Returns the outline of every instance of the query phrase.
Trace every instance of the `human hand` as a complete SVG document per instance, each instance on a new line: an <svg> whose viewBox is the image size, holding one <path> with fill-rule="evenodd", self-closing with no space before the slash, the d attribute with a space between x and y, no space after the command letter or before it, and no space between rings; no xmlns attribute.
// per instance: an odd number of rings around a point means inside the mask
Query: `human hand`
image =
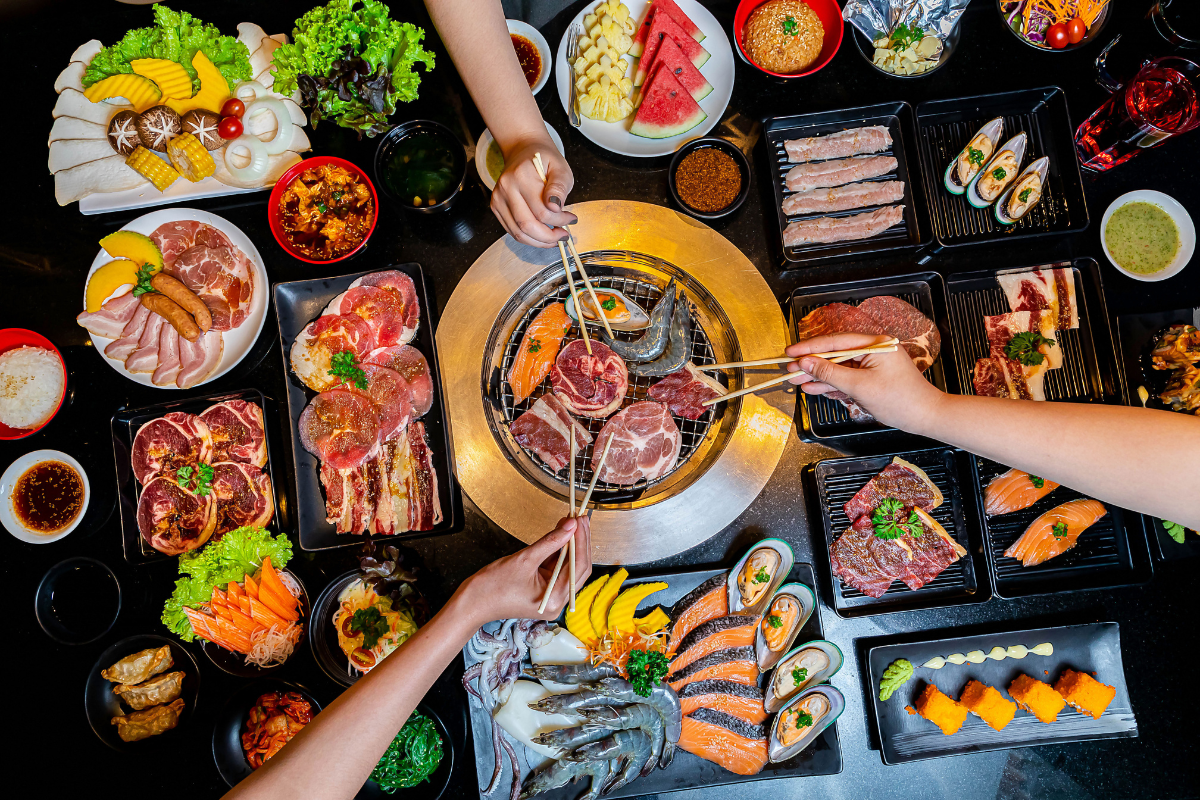
<svg viewBox="0 0 1200 800"><path fill-rule="evenodd" d="M466 605L479 615L477 626L496 619L528 618L550 620L557 618L569 600L569 563L564 561L544 613L539 614L538 609L563 546L575 537L575 562L576 592L584 585L591 573L590 538L590 519L584 517L560 519L557 527L537 542L509 556L502 558L483 568L465 582L462 589L472 600Z"/></svg>
<svg viewBox="0 0 1200 800"><path fill-rule="evenodd" d="M564 226L579 221L575 215L563 210L567 196L573 187L573 173L549 137L544 134L540 137L518 142L505 150L505 168L492 193L491 208L508 233L524 244L548 249L569 236ZM547 177L544 184L534 165L533 156L539 152Z"/></svg>
<svg viewBox="0 0 1200 800"><path fill-rule="evenodd" d="M932 413L944 394L924 378L902 346L894 352L872 353L838 365L821 358L808 357L786 364L789 372L804 372L788 380L806 393L814 395L840 391L853 398L878 420L893 427L908 430L918 427L925 416ZM884 342L891 337L852 333L844 333L816 337L789 346L785 351L788 356L800 357L815 353L866 347Z"/></svg>

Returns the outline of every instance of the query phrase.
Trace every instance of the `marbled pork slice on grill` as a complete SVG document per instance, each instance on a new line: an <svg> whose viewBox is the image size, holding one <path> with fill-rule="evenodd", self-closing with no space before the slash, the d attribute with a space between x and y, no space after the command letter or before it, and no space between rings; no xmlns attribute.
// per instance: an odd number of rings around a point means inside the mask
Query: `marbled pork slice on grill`
<svg viewBox="0 0 1200 800"><path fill-rule="evenodd" d="M353 469L361 465L378 445L375 406L367 396L343 389L334 389L317 395L302 412L299 422L299 434L304 448L336 470Z"/></svg>
<svg viewBox="0 0 1200 800"><path fill-rule="evenodd" d="M784 143L785 151L790 162L799 163L818 160L841 158L862 154L876 153L887 149L893 143L888 127L876 125L847 129L819 136L788 140Z"/></svg>
<svg viewBox="0 0 1200 800"><path fill-rule="evenodd" d="M997 281L1004 293L1012 311L1041 311L1048 312L1056 328L1060 330L1079 328L1079 316L1072 268L1052 268L1002 274L997 275Z"/></svg>
<svg viewBox="0 0 1200 800"><path fill-rule="evenodd" d="M782 235L784 246L791 247L807 244L823 244L866 239L878 235L903 222L903 205L884 207L876 210L838 217L828 216L805 218L788 223Z"/></svg>
<svg viewBox="0 0 1200 800"><path fill-rule="evenodd" d="M217 539L229 531L246 526L265 527L274 515L274 499L270 479L259 467L247 463L225 461L212 464L213 476L210 487L216 499L216 527L213 535Z"/></svg>
<svg viewBox="0 0 1200 800"><path fill-rule="evenodd" d="M139 530L147 542L155 549L168 555L177 555L200 547L208 541L216 526L216 499L212 491L203 498L179 486L176 478L159 475L146 484L139 498L136 517Z"/></svg>
<svg viewBox="0 0 1200 800"><path fill-rule="evenodd" d="M871 597L881 597L895 580L900 580L913 590L923 587L953 563L966 554L966 550L959 545L940 524L919 507L905 506L904 514L914 510L922 523L923 533L915 537L904 531L897 539L883 539L875 535L874 527L868 515L862 516L830 545L830 559L834 574L846 585L854 587Z"/></svg>
<svg viewBox="0 0 1200 800"><path fill-rule="evenodd" d="M235 399L213 405L198 415L210 431L213 443L213 461L235 461L254 465L261 468L267 464L267 452L263 410L256 404L242 399Z"/></svg>
<svg viewBox="0 0 1200 800"><path fill-rule="evenodd" d="M604 450L611 436L612 444L599 476L599 481L619 485L631 485L643 479L654 480L671 471L678 459L682 444L681 434L668 409L662 404L651 401L643 401L627 407L609 419L597 437L593 451L592 468L597 471Z"/></svg>
<svg viewBox="0 0 1200 800"><path fill-rule="evenodd" d="M898 161L892 156L857 156L849 158L811 163L803 163L791 168L785 176L785 183L788 190L795 192L804 192L818 189L834 187L885 175L897 169ZM785 209L785 213L791 213Z"/></svg>
<svg viewBox="0 0 1200 800"><path fill-rule="evenodd" d="M943 494L923 470L899 457L895 457L887 467L868 481L854 496L844 504L844 512L852 522L865 515L869 515L887 498L895 498L908 505L930 510L941 505L944 499Z"/></svg>
<svg viewBox="0 0 1200 800"><path fill-rule="evenodd" d="M164 255L164 271L180 280L199 296L211 312L214 330L223 331L238 328L248 316L254 290L254 280L252 264L246 255L215 227L194 221L181 220L163 224L150 235Z"/></svg>
<svg viewBox="0 0 1200 800"><path fill-rule="evenodd" d="M790 216L810 214L821 214L896 203L903 199L905 186L904 181L888 180L886 181L870 181L839 186L811 189L788 196L782 203L782 209L785 215Z"/></svg>
<svg viewBox="0 0 1200 800"><path fill-rule="evenodd" d="M120 338L126 326L141 306L140 299L134 296L131 291L107 300L96 313L84 311L77 316L77 323L93 334L110 339Z"/></svg>
<svg viewBox="0 0 1200 800"><path fill-rule="evenodd" d="M989 346L989 357L1007 357L1006 348L1018 333L1035 332L1054 343L1044 343L1037 349L1043 356L1043 363L1038 365L1023 365L1026 377L1061 367L1063 362L1062 350L1057 339L1055 321L1051 313L1043 311L1021 311L983 317L985 333Z"/></svg>
<svg viewBox="0 0 1200 800"><path fill-rule="evenodd" d="M400 374L407 384L413 408L412 418L417 419L427 413L432 406L434 389L428 363L420 351L408 344L374 349L366 359L366 363L379 365L394 370Z"/></svg>
<svg viewBox="0 0 1200 800"><path fill-rule="evenodd" d="M621 407L628 390L628 374L625 362L604 343L591 340L591 355L587 349L587 344L581 339L568 342L559 353L550 374L553 392L571 413L592 418L605 418Z"/></svg>
<svg viewBox="0 0 1200 800"><path fill-rule="evenodd" d="M650 387L648 394L650 399L666 404L673 414L691 420L698 420L710 407L704 406L703 402L726 394L727 390L718 382L695 367L690 363L686 363L684 368L665 377Z"/></svg>
<svg viewBox="0 0 1200 800"><path fill-rule="evenodd" d="M373 332L370 325L360 316L352 314L348 315L331 314L321 316L307 325L297 336L290 350L289 361L292 369L300 380L310 389L320 392L337 385L340 379L330 373L333 356L343 352L353 353L356 361L362 362L375 347Z"/></svg>
<svg viewBox="0 0 1200 800"><path fill-rule="evenodd" d="M591 435L578 421L574 419L559 400L552 394L545 394L537 399L530 408L511 423L510 430L519 445L537 455L546 465L556 472L568 465L570 458L570 437L573 429L576 442L577 453L581 453L592 440Z"/></svg>
<svg viewBox="0 0 1200 800"><path fill-rule="evenodd" d="M397 270L386 270L368 274L356 279L350 286L351 290L361 286L379 287L393 294L399 302L401 307L402 331L398 340L399 345L412 341L419 326L420 316L420 305L413 280L406 274Z"/></svg>
<svg viewBox="0 0 1200 800"><path fill-rule="evenodd" d="M131 463L134 476L140 483L145 484L153 477L160 473L170 477L180 468L212 461L213 442L208 426L200 417L182 412L171 412L140 427L134 438L131 448Z"/></svg>

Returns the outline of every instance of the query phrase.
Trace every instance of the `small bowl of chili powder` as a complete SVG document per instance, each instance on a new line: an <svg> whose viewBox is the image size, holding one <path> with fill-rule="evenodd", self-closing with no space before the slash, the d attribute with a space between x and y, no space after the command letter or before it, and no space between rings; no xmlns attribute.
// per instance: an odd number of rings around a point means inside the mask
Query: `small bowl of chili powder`
<svg viewBox="0 0 1200 800"><path fill-rule="evenodd" d="M726 217L741 207L749 193L751 178L751 170L748 158L735 144L718 137L704 137L692 141L680 148L673 157L668 172L671 197L686 213L699 219L714 220Z"/></svg>

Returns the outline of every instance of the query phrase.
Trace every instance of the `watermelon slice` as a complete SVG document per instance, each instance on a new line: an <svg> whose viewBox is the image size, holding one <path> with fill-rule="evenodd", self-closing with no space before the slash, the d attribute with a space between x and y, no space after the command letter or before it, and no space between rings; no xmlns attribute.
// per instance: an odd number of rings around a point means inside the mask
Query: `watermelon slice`
<svg viewBox="0 0 1200 800"><path fill-rule="evenodd" d="M699 69L711 56L699 43L687 36L668 14L656 14L646 41L644 50L634 77L634 86L641 86L653 71L656 54L663 39L668 37L674 40L688 60Z"/></svg>
<svg viewBox="0 0 1200 800"><path fill-rule="evenodd" d="M662 39L654 59L654 65L657 70L659 64L672 71L679 82L691 95L696 101L700 101L712 91L713 87L704 77L692 62L684 56L683 52L674 39Z"/></svg>
<svg viewBox="0 0 1200 800"><path fill-rule="evenodd" d="M635 35L629 55L636 57L641 57L655 10L660 7L676 22L685 33L698 42L704 41L705 37L703 33L678 6L673 0L656 0L649 7L646 16Z"/></svg>
<svg viewBox="0 0 1200 800"><path fill-rule="evenodd" d="M672 70L664 64L656 69L646 87L643 100L630 129L631 133L644 138L663 139L684 134L706 120L707 115L678 80Z"/></svg>

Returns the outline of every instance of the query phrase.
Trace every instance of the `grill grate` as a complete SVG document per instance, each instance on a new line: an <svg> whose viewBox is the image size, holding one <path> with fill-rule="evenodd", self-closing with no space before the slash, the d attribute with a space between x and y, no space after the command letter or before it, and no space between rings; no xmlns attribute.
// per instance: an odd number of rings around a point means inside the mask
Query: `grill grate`
<svg viewBox="0 0 1200 800"><path fill-rule="evenodd" d="M688 420L677 416L673 418L681 433L681 452L676 464L663 475L652 481L642 480L632 486L620 486L601 481L596 484L596 493L623 492L648 488L664 481L681 468L709 435L721 404L712 405L698 420ZM594 287L616 290L633 299L649 313L662 295L662 289L647 279L602 274L602 267L593 263L588 254L583 254ZM565 280L556 289L543 297L522 316L505 346L501 362L502 375L507 376L528 325L547 306L555 302L565 302L571 295ZM505 425L510 425L520 415L531 408L537 398L550 391L550 378L548 377L523 401L517 404L506 379L500 382L499 399ZM576 488L585 492L593 476L591 459L599 434L607 420L578 417L578 421L587 428L594 441L576 456ZM713 347L696 314L694 306L690 306L692 322L691 347L691 363L698 365L717 363ZM630 374L628 391L621 409L647 399L649 387L663 378L659 377L643 377ZM531 455L531 460L546 474L565 486L569 486L569 466L557 473L537 458ZM626 341L638 338L643 333L614 331L617 338ZM723 374L711 373L725 386L727 381ZM566 341L579 335L575 326ZM562 274L562 265L560 260L554 267ZM592 326L590 333L598 327Z"/></svg>

